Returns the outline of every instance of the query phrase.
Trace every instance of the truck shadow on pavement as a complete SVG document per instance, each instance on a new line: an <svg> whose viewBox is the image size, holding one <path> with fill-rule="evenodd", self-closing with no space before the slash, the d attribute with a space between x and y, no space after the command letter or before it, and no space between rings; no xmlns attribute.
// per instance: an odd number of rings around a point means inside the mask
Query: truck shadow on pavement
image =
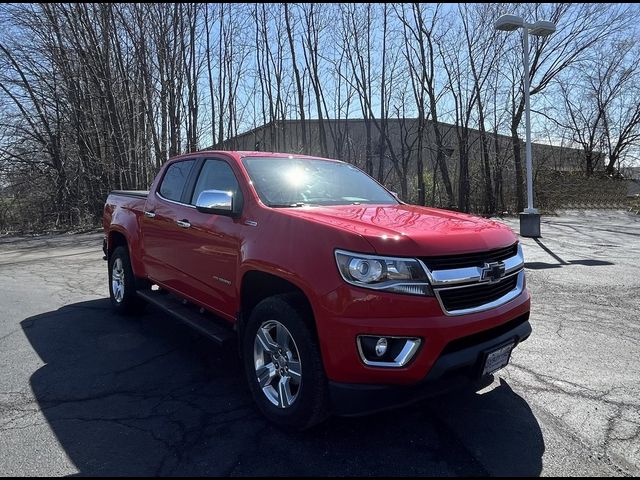
<svg viewBox="0 0 640 480"><path fill-rule="evenodd" d="M282 432L264 420L254 406L235 353L220 350L163 313L150 307L138 318L124 318L113 313L107 298L74 304L21 321L23 331L45 364L31 376L31 387L46 420L80 475L524 475L540 475L544 443L540 427L527 403L502 379L497 387L480 394L468 389L400 409L358 418L334 418L309 431L295 435Z"/></svg>

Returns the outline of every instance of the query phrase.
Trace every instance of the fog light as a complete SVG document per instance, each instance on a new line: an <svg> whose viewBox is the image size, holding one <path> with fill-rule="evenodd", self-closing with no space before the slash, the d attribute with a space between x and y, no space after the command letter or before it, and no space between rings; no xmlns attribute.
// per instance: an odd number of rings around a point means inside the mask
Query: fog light
<svg viewBox="0 0 640 480"><path fill-rule="evenodd" d="M383 337L377 341L375 348L376 356L381 357L386 353L387 349L387 339Z"/></svg>
<svg viewBox="0 0 640 480"><path fill-rule="evenodd" d="M359 335L357 338L357 346L361 359L365 365L377 367L403 367L412 359L419 349L421 342L421 338L388 336L384 337L371 335Z"/></svg>

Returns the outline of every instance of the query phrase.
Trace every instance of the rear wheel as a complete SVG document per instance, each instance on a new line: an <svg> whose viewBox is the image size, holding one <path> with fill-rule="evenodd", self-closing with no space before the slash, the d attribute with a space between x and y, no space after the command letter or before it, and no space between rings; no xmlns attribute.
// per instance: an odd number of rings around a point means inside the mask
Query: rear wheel
<svg viewBox="0 0 640 480"><path fill-rule="evenodd" d="M117 311L124 313L132 313L140 311L146 303L136 294L138 285L141 281L134 276L129 256L128 249L124 246L120 246L114 250L109 259L109 286L111 303Z"/></svg>
<svg viewBox="0 0 640 480"><path fill-rule="evenodd" d="M327 383L318 346L312 327L312 319L296 295L278 295L264 300L257 305L252 312L244 333L242 345L245 371L252 395L262 413L275 424L288 430L304 430L324 420L328 412L328 402Z"/></svg>

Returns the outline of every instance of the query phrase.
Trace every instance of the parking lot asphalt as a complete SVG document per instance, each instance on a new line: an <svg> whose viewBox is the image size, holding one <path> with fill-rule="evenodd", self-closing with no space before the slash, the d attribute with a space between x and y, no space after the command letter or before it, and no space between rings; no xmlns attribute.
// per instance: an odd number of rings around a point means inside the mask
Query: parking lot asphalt
<svg viewBox="0 0 640 480"><path fill-rule="evenodd" d="M101 259L101 233L0 239L0 475L603 475L640 475L640 218L620 211L572 211L542 218L542 239L522 239L527 263L527 282L532 294L532 337L514 351L510 365L496 374L492 383L479 390L462 390L396 410L357 418L336 418L300 435L285 433L265 422L253 405L234 351L223 351L158 310L149 307L139 318L120 317L112 312L108 300L106 265ZM517 219L503 220L517 229Z"/></svg>

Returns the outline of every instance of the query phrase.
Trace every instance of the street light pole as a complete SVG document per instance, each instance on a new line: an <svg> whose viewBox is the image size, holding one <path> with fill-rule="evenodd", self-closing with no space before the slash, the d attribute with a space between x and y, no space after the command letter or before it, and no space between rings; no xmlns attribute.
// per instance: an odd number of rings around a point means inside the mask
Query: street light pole
<svg viewBox="0 0 640 480"><path fill-rule="evenodd" d="M539 212L533 206L533 189L532 166L531 128L530 121L530 86L529 45L529 29L525 26L523 30L524 62L524 89L525 111L526 135L526 158L527 180L527 208L523 213L530 214L536 214Z"/></svg>
<svg viewBox="0 0 640 480"><path fill-rule="evenodd" d="M527 175L527 207L520 215L520 232L521 236L530 237L540 237L540 216L537 209L534 208L533 201L533 185L531 136L530 113L530 85L529 46L529 33L538 36L547 36L556 31L556 25L548 21L537 21L532 24L525 22L523 18L515 15L503 15L496 21L495 28L502 31L512 31L522 27L523 31L524 69L524 89L526 136L526 146L525 151Z"/></svg>

